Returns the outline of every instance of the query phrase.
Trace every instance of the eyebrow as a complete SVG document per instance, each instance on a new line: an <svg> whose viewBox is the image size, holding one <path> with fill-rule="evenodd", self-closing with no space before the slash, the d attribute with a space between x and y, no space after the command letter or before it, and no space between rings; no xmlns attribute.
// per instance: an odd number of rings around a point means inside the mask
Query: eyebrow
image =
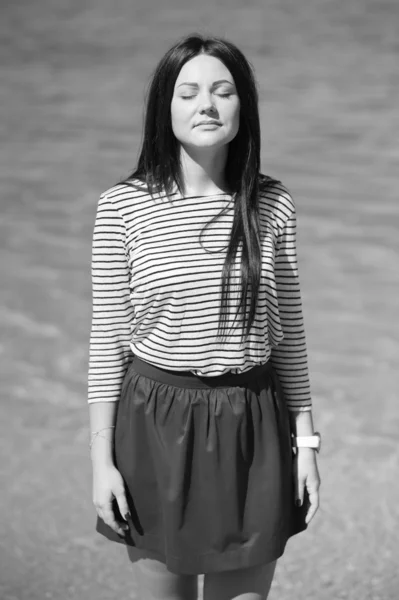
<svg viewBox="0 0 399 600"><path fill-rule="evenodd" d="M222 84L229 84L233 86L234 86L234 83L228 80L218 80L214 82L213 81L212 87L215 87ZM197 83L195 82L184 82L180 84L179 84L178 88L179 87L186 85L193 87L199 87Z"/></svg>

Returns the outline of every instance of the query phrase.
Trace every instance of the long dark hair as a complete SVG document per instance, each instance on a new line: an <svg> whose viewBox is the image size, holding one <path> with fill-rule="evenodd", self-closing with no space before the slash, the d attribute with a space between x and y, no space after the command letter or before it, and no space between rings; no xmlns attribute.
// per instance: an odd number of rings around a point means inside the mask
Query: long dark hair
<svg viewBox="0 0 399 600"><path fill-rule="evenodd" d="M273 180L260 174L260 130L257 87L252 67L240 50L233 43L217 37L204 37L196 33L186 37L174 45L163 57L156 68L151 81L148 94L142 145L137 167L124 183L135 178L145 182L151 195L156 191L164 190L167 196L171 195L175 185L182 194L183 184L179 158L179 144L173 133L170 108L176 80L182 67L186 62L200 54L206 54L219 59L229 70L234 80L240 102L240 117L238 133L230 143L225 170L226 183L234 198L234 218L222 275L222 286L217 337L223 338L227 321L231 274L240 243L242 243L241 266L241 291L239 304L235 318L240 314L243 320L242 340L247 338L255 317L261 274L261 245L259 225L258 195L261 187L269 185ZM250 299L249 315L247 309L247 299L249 295Z"/></svg>

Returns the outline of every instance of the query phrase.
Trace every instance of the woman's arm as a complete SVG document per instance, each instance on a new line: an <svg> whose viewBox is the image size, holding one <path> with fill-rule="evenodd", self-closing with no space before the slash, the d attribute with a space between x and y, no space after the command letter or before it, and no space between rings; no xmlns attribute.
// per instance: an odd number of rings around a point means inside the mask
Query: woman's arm
<svg viewBox="0 0 399 600"><path fill-rule="evenodd" d="M295 436L312 436L314 432L313 418L311 410L301 411L289 410L289 416L291 431Z"/></svg>
<svg viewBox="0 0 399 600"><path fill-rule="evenodd" d="M307 493L307 503L305 520L308 525L319 508L319 497L320 477L317 465L316 452L313 448L301 447L296 449L296 453L293 462L293 471L295 491L295 501L297 505L302 505L305 498L305 489ZM295 436L308 436L313 435L314 431L312 413L309 411L289 411L289 415L291 430Z"/></svg>
<svg viewBox="0 0 399 600"><path fill-rule="evenodd" d="M287 406L290 411L299 411L308 412L312 406L307 358L306 338L304 324L298 268L296 241L296 213L294 201L288 192L280 193L281 205L279 211L280 216L289 213L281 227L276 246L274 267L279 318L283 335L283 339L271 349L271 361L278 375L284 394Z"/></svg>
<svg viewBox="0 0 399 600"><path fill-rule="evenodd" d="M89 353L88 392L90 427L90 448L93 470L93 500L98 516L118 534L123 536L127 526L126 522L117 521L113 504L116 499L120 514L126 521L128 510L123 478L114 464L114 429L124 376L132 355L130 346L131 326L134 315L134 309L130 301L129 281L130 277L126 247L126 226L120 210L117 189L109 197L107 193L101 195L98 205L93 235L92 256L92 290L93 306Z"/></svg>
<svg viewBox="0 0 399 600"><path fill-rule="evenodd" d="M283 198L291 211L279 236L275 259L275 271L280 320L284 337L278 346L272 349L271 359L280 379L287 405L291 431L294 436L312 436L314 432L310 386L308 370L306 341L299 280L296 241L296 213L294 201L288 192L284 192ZM318 509L320 480L316 458L316 451L311 448L300 447L296 449L293 465L293 471L295 490L295 502L302 505L307 491L306 524L311 521Z"/></svg>
<svg viewBox="0 0 399 600"><path fill-rule="evenodd" d="M116 468L113 461L114 425L117 410L118 402L96 402L89 405L91 436L91 455L93 470L93 503L100 518L118 534L123 537L128 528L127 521L130 515L122 476ZM114 498L116 500L120 513L123 517L124 521L117 520L113 507Z"/></svg>
<svg viewBox="0 0 399 600"><path fill-rule="evenodd" d="M104 193L100 197L94 226L92 250L92 297L93 303L92 320L89 351L88 390L88 403L118 402L125 373L133 355L130 345L131 335L131 326L134 320L134 309L130 297L130 272L127 258L126 239L127 234L124 219L119 209L120 203L116 190L111 194Z"/></svg>
<svg viewBox="0 0 399 600"><path fill-rule="evenodd" d="M89 405L90 430L91 458L93 467L104 465L105 466L113 464L113 456L114 428L118 404L118 402L96 402Z"/></svg>

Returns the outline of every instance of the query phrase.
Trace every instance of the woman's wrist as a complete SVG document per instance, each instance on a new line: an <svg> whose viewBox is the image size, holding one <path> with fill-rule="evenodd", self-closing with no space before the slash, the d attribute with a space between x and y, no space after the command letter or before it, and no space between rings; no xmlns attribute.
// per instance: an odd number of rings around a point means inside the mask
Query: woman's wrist
<svg viewBox="0 0 399 600"><path fill-rule="evenodd" d="M312 458L316 457L317 452L315 448L307 447L300 447L295 449L296 454L306 457L307 456Z"/></svg>
<svg viewBox="0 0 399 600"><path fill-rule="evenodd" d="M93 467L109 466L114 464L113 447L114 449L114 438L116 414L118 406L118 402L104 402L93 403L89 405L90 421L90 437L89 441L90 455Z"/></svg>
<svg viewBox="0 0 399 600"><path fill-rule="evenodd" d="M311 410L305 411L289 411L290 428L294 436L312 436L314 432L313 416Z"/></svg>
<svg viewBox="0 0 399 600"><path fill-rule="evenodd" d="M112 434L108 434L108 436L104 436L100 437L100 435L96 436L93 440L90 449L90 453L91 459L93 466L108 466L114 463L113 454L114 440L113 431Z"/></svg>
<svg viewBox="0 0 399 600"><path fill-rule="evenodd" d="M90 439L89 444L92 463L96 465L106 465L113 464L113 456L114 438L116 414L118 406L118 402L104 402L93 403L89 405L90 421Z"/></svg>

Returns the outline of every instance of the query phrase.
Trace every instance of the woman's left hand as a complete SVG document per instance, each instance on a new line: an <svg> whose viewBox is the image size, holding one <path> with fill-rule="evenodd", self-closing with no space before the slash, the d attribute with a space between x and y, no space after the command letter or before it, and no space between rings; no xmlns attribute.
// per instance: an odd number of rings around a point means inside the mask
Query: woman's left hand
<svg viewBox="0 0 399 600"><path fill-rule="evenodd" d="M293 468L295 491L295 502L300 501L302 506L304 500L305 488L307 492L309 501L305 522L309 524L319 507L319 488L321 483L316 460L316 451L311 448L298 448L293 459Z"/></svg>

